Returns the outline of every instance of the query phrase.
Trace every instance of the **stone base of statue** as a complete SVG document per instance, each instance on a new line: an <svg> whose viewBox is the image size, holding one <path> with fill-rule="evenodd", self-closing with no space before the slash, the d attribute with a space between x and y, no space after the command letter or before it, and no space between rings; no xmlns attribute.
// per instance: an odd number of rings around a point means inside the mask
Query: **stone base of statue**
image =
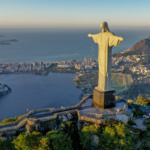
<svg viewBox="0 0 150 150"><path fill-rule="evenodd" d="M94 88L93 99L93 103L95 107L103 109L113 107L115 106L115 99L114 90L108 91L103 91L101 90L97 87Z"/></svg>

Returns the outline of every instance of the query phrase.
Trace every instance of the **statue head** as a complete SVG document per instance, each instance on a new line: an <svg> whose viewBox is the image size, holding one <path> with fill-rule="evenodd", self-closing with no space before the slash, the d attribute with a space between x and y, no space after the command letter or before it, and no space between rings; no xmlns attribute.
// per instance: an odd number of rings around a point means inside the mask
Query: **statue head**
<svg viewBox="0 0 150 150"><path fill-rule="evenodd" d="M102 32L110 32L107 22L102 22L101 24L101 28Z"/></svg>

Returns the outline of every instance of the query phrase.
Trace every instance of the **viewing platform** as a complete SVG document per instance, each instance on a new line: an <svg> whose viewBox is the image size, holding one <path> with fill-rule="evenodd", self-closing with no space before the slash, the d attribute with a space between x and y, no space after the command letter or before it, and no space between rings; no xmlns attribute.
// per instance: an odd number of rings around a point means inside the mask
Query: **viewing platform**
<svg viewBox="0 0 150 150"><path fill-rule="evenodd" d="M86 122L99 124L110 118L117 119L125 123L133 117L132 107L128 106L127 103L123 100L116 100L115 103L115 107L107 109L99 109L95 107L92 103L93 97L93 95L89 95L82 100L81 100L79 104L73 106L67 107L63 107L56 109L52 108L48 108L36 110L32 110L23 115L23 116L16 121L9 123L1 124L0 127L0 131L3 135L3 137L8 136L12 136L22 132L29 132L33 130L39 131L43 131L54 130L59 128L62 122L69 121L71 121L76 116L75 118L79 118L75 121L80 125L81 122Z"/></svg>

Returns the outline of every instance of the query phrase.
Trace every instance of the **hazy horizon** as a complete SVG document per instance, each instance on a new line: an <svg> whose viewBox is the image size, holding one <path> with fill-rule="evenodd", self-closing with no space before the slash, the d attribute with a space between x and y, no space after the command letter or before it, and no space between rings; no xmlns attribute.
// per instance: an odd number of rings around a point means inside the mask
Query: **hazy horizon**
<svg viewBox="0 0 150 150"><path fill-rule="evenodd" d="M150 22L149 18L150 10L149 8L150 4L150 0L145 0L141 1L141 0L132 1L128 0L124 1L114 0L116 1L109 0L105 1L93 0L94 1L88 0L75 0L77 1L63 0L64 1L58 0L54 1L50 0L43 0L45 1L37 0L28 0L24 1L16 0L6 0L4 1L0 0L0 9L1 11L0 16L1 20L0 24L0 28L44 28L59 29L59 28L63 29L82 28L80 29L89 28L98 28L100 23L106 20L111 27L116 27L120 28L127 27L127 28L132 27L150 27Z"/></svg>
<svg viewBox="0 0 150 150"><path fill-rule="evenodd" d="M84 27L86 28L78 27L79 28L75 27L69 28L51 27L47 28L41 27L6 27L4 28L5 27L0 27L0 32L33 32L31 31L36 32L76 32L85 31L89 32L92 31L98 33L96 32L101 32L100 25L96 27ZM111 26L110 24L109 28L111 29L109 30L113 32L117 30L123 30L121 31L128 30L144 30L142 31L146 30L150 30L150 25L149 27L141 26ZM149 34L150 36L150 31Z"/></svg>

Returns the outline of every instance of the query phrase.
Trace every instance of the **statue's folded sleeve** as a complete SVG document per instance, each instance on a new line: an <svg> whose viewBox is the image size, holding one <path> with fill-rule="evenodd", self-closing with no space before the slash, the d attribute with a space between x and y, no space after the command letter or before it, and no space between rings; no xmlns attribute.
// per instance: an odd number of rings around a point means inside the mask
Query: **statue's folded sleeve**
<svg viewBox="0 0 150 150"><path fill-rule="evenodd" d="M109 37L109 47L115 46L119 46L120 42L120 37L113 35Z"/></svg>

